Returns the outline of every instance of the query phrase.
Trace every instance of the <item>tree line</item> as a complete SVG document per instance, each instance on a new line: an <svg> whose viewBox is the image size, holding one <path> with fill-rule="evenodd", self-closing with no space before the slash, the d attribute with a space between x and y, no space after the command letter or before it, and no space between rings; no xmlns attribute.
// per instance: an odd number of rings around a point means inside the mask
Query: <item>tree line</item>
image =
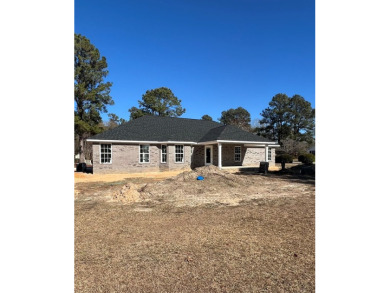
<svg viewBox="0 0 390 293"><path fill-rule="evenodd" d="M106 57L100 55L99 50L85 37L79 34L75 34L74 71L75 85L74 93L75 105L74 115L75 139L75 153L80 154L81 163L92 154L91 145L85 142L86 138L122 124L128 121L112 113L108 113L109 121L103 122L100 113L107 113L107 105L113 105L114 101L110 95L111 82L104 81L108 74ZM296 155L307 150L308 146L314 143L315 119L315 109L300 94L289 97L281 92L272 97L268 107L258 114L262 117L253 126L250 114L247 110L241 107L222 111L218 121L225 125L234 125L242 129L278 142L282 147L280 151ZM182 107L181 102L168 87L161 87L155 89L147 90L138 101L138 107L134 106L129 109L129 121L148 115L172 117L179 117L185 113L186 109ZM212 117L206 114L200 119L212 121Z"/></svg>

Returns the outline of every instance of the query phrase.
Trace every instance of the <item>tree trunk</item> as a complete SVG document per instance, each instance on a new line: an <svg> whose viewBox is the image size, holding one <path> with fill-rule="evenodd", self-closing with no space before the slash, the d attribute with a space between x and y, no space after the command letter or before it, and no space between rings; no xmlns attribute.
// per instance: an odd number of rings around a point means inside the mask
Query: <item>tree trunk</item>
<svg viewBox="0 0 390 293"><path fill-rule="evenodd" d="M84 138L83 136L79 136L79 147L80 145L79 154L79 161L80 163L84 163L85 161L84 143Z"/></svg>

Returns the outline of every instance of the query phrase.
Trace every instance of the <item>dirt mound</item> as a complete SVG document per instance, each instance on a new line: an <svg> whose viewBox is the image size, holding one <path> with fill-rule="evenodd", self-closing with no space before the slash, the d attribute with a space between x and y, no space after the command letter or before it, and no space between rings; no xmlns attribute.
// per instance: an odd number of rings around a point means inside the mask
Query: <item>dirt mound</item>
<svg viewBox="0 0 390 293"><path fill-rule="evenodd" d="M219 170L216 166L211 165L194 169L194 170L181 173L176 176L163 181L146 184L142 186L138 186L134 184L129 183L123 187L120 191L114 194L113 199L129 203L144 200L159 200L163 199L168 201L181 202L185 205L189 203L190 205L195 202L228 202L232 199L238 198L244 193L255 192L256 185L253 179L244 176L233 174L223 170ZM202 176L204 180L197 180L197 176Z"/></svg>
<svg viewBox="0 0 390 293"><path fill-rule="evenodd" d="M122 187L122 189L112 195L113 200L120 201L126 203L132 202L136 202L140 200L140 193L138 190L138 186L135 184L128 182L130 183L128 183Z"/></svg>
<svg viewBox="0 0 390 293"><path fill-rule="evenodd" d="M168 195L175 196L212 193L218 192L225 189L230 189L236 187L243 187L248 182L243 177L221 170L214 166L207 166L194 169L193 171L184 172L172 178L156 183L146 185L142 191L151 197ZM204 180L197 180L198 176L202 176Z"/></svg>
<svg viewBox="0 0 390 293"><path fill-rule="evenodd" d="M213 165L209 165L211 166L200 167L195 169L191 171L184 172L179 174L173 178L171 178L171 180L180 181L184 181L193 180L197 178L199 176L207 177L211 175L212 176L220 176L229 177L230 173L222 170L219 170L219 168Z"/></svg>

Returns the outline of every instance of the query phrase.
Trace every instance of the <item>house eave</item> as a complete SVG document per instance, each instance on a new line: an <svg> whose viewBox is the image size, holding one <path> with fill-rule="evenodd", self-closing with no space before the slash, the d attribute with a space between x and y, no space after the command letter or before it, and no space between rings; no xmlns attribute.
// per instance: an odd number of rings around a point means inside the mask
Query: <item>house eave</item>
<svg viewBox="0 0 390 293"><path fill-rule="evenodd" d="M199 145L204 145L220 143L229 144L241 144L253 146L255 145L258 146L266 146L266 145L274 147L280 147L280 145L279 145L274 142L248 141L240 141L234 140L236 141L230 140L216 140L212 141L208 141L196 143Z"/></svg>
<svg viewBox="0 0 390 293"><path fill-rule="evenodd" d="M167 141L163 140L159 141L150 141L128 140L114 140L94 139L87 139L86 142L107 143L130 144L175 144L198 145L205 145L221 143L228 144L244 144L244 146L261 147L269 146L275 147L279 147L281 146L273 142L264 142L242 141L220 140L209 141L203 142L177 141Z"/></svg>
<svg viewBox="0 0 390 293"><path fill-rule="evenodd" d="M180 144L193 145L197 144L196 142L182 141L148 141L128 140L112 140L94 139L89 139L85 140L88 142L107 143L117 143L122 144L120 143L127 144Z"/></svg>
<svg viewBox="0 0 390 293"><path fill-rule="evenodd" d="M197 145L204 145L215 144L218 142L216 141L206 141L204 142L198 142Z"/></svg>
<svg viewBox="0 0 390 293"><path fill-rule="evenodd" d="M267 147L277 148L281 146L277 144L244 144L244 146L257 147L264 147L269 146Z"/></svg>
<svg viewBox="0 0 390 293"><path fill-rule="evenodd" d="M279 146L274 142L270 142L252 141L239 141L221 140L217 140L217 142L222 143L230 143L235 144L239 143L241 144L253 146L254 145L262 146L266 146L266 145L275 147Z"/></svg>

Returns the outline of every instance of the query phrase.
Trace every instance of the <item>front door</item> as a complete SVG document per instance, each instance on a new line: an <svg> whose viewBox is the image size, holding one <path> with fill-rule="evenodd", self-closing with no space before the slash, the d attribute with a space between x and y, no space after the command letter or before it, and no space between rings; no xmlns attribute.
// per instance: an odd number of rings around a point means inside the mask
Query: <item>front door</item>
<svg viewBox="0 0 390 293"><path fill-rule="evenodd" d="M206 146L205 149L205 165L211 165L212 163L212 146Z"/></svg>

